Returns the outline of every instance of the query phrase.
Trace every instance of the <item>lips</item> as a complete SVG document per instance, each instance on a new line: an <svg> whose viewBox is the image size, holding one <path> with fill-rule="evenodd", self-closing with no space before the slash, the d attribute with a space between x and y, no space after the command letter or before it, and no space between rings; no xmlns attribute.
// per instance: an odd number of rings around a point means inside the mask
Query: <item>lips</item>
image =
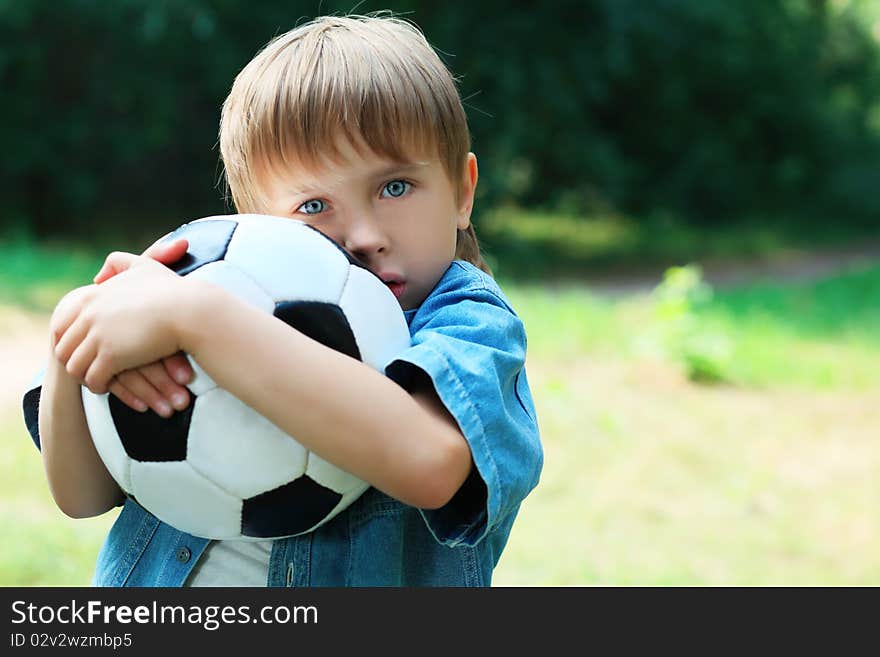
<svg viewBox="0 0 880 657"><path fill-rule="evenodd" d="M406 284L402 277L395 273L383 272L379 274L380 279L387 285L396 298L400 298L404 291L406 286Z"/></svg>
<svg viewBox="0 0 880 657"><path fill-rule="evenodd" d="M386 284L392 292L396 298L400 298L404 291L405 287L405 283L399 282L386 283Z"/></svg>

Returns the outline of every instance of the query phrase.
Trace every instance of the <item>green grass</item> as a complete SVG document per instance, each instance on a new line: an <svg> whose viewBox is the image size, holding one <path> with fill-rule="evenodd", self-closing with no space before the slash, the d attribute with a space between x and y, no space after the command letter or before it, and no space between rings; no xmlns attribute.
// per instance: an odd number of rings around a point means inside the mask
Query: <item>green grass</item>
<svg viewBox="0 0 880 657"><path fill-rule="evenodd" d="M726 341L730 350L720 385L700 385L688 380L682 356L665 342L675 321L661 311L656 293L604 298L575 283L529 282L498 267L506 292L525 323L529 337L528 370L540 420L546 462L540 485L526 500L496 574L497 585L687 584L880 584L880 527L877 523L880 407L880 267L865 267L806 283L762 283L721 290L687 308L688 331ZM95 556L114 514L91 520L69 520L55 508L47 489L39 459L23 427L17 400L0 408L0 432L5 446L0 458L0 518L11 531L0 545L0 584L86 584L90 579ZM0 246L5 264L0 275L0 303L47 311L68 288L88 282L102 258L82 251ZM597 251L624 238L610 229L604 239L599 232L572 249L572 258L595 241Z"/></svg>
<svg viewBox="0 0 880 657"><path fill-rule="evenodd" d="M745 387L790 386L814 389L865 388L880 384L880 266L846 272L815 282L779 284L764 283L715 292L711 299L693 309L693 318L699 331L727 342L731 352L725 374L728 383ZM626 361L651 358L677 363L660 344L665 321L658 317L656 298L648 294L612 299L592 295L587 287L565 286L556 289L508 282L505 289L527 326L531 350L552 357L581 354L611 354Z"/></svg>
<svg viewBox="0 0 880 657"><path fill-rule="evenodd" d="M597 364L587 359L576 368L535 360L532 369L546 458L541 483L524 504L495 578L501 585L767 585L880 584L880 535L875 518L880 492L875 483L880 454L875 438L880 415L866 397L844 400L813 394L739 393L660 380L641 369ZM567 382L546 383L547 371L572 373Z"/></svg>
<svg viewBox="0 0 880 657"><path fill-rule="evenodd" d="M724 385L699 385L687 380L683 364L659 348L656 300L649 295L612 300L598 298L585 289L508 285L509 296L525 322L530 339L529 374L539 414L546 461L541 483L525 502L495 579L499 585L643 584L652 585L880 585L880 527L875 520L880 491L875 481L880 459L877 429L880 424L880 319L877 314L880 267L873 267L810 283L749 286L720 292L693 312L699 327L731 341L732 351Z"/></svg>
<svg viewBox="0 0 880 657"><path fill-rule="evenodd" d="M0 433L5 448L0 452L0 521L6 529L6 535L0 547L0 584L29 586L86 585L90 582L95 558L112 519L112 514L85 520L73 520L63 515L54 504L46 484L39 455L31 441L18 414L5 407L0 416Z"/></svg>
<svg viewBox="0 0 880 657"><path fill-rule="evenodd" d="M747 385L802 385L825 389L874 387L880 379L880 267L875 266L844 273L812 283L783 285L763 284L719 293L701 314L705 321L728 336L733 346L731 380Z"/></svg>

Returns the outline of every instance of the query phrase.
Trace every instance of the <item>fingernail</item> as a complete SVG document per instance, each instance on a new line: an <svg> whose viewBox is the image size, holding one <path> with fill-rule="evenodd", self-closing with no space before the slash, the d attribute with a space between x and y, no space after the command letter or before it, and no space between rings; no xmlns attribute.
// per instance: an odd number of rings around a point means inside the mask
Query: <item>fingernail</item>
<svg viewBox="0 0 880 657"><path fill-rule="evenodd" d="M176 409L181 410L186 407L187 403L187 398L185 394L180 393L176 393L172 395L171 400L173 405Z"/></svg>
<svg viewBox="0 0 880 657"><path fill-rule="evenodd" d="M158 414L164 417L169 417L172 413L172 408L164 401L157 404L157 410Z"/></svg>
<svg viewBox="0 0 880 657"><path fill-rule="evenodd" d="M136 409L140 412L145 412L148 408L147 404L140 400L136 400L134 403Z"/></svg>
<svg viewBox="0 0 880 657"><path fill-rule="evenodd" d="M188 382L190 377L188 371L181 369L175 373L175 380L179 383L184 384Z"/></svg>

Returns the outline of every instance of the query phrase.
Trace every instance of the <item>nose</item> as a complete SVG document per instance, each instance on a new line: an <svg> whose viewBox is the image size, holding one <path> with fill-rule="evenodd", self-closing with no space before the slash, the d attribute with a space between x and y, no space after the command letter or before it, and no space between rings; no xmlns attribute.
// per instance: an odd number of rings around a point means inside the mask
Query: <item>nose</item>
<svg viewBox="0 0 880 657"><path fill-rule="evenodd" d="M355 216L350 217L347 222L344 243L346 250L359 259L367 261L371 258L387 252L389 245L387 234L375 217L368 213L362 212Z"/></svg>

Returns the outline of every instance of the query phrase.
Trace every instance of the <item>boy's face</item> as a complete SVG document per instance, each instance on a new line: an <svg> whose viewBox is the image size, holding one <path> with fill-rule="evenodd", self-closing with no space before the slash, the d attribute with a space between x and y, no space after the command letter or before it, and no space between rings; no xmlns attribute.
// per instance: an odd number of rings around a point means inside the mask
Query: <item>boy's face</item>
<svg viewBox="0 0 880 657"><path fill-rule="evenodd" d="M340 144L341 162L329 162L318 171L295 169L279 174L263 176L261 183L269 214L296 218L307 223L336 241L386 283L395 295L404 310L417 307L429 294L454 258L457 230L468 227L477 177L476 160L472 153L468 155L467 173L460 198L456 199L455 189L438 159L405 163L389 161L364 148L362 153L345 142Z"/></svg>

